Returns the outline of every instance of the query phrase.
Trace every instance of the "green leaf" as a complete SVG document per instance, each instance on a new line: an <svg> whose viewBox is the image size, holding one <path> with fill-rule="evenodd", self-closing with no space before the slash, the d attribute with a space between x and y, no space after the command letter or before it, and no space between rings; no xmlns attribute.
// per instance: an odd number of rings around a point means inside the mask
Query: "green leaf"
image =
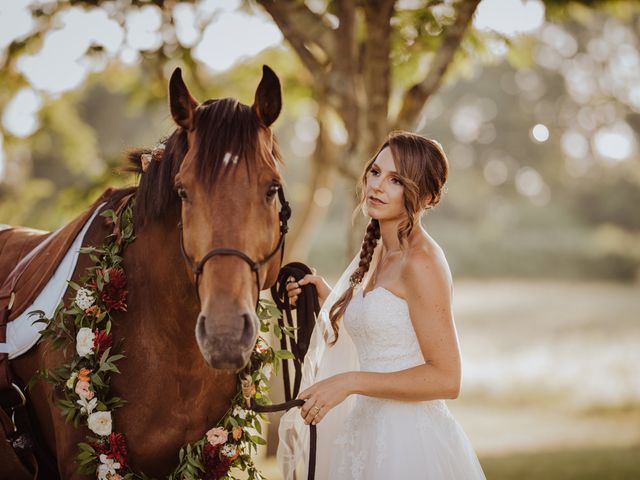
<svg viewBox="0 0 640 480"><path fill-rule="evenodd" d="M266 445L266 441L261 437L257 435L250 435L250 440L254 443L260 445Z"/></svg>
<svg viewBox="0 0 640 480"><path fill-rule="evenodd" d="M275 351L275 357L280 360L284 359L286 360L295 358L294 354L292 352L285 350L279 350Z"/></svg>
<svg viewBox="0 0 640 480"><path fill-rule="evenodd" d="M90 452L94 454L96 453L94 448L89 444L85 442L80 442L79 441L78 446L82 451L86 451Z"/></svg>
<svg viewBox="0 0 640 480"><path fill-rule="evenodd" d="M273 330L274 334L278 339L282 339L282 331L279 325L278 324L274 324L273 326Z"/></svg>

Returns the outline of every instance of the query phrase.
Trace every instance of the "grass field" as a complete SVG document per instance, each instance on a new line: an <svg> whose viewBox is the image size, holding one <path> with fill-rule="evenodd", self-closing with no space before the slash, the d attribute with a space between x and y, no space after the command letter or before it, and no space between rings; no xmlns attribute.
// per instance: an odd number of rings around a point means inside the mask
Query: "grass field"
<svg viewBox="0 0 640 480"><path fill-rule="evenodd" d="M490 480L640 480L640 286L602 283L570 283L551 281L456 281L454 297L454 311L463 357L463 388L459 399L447 403L469 436ZM270 480L280 479L274 460L263 458L264 472Z"/></svg>
<svg viewBox="0 0 640 480"><path fill-rule="evenodd" d="M487 479L504 480L635 480L640 479L640 446L632 447L562 450L558 449L544 452L514 454L498 457L484 457L480 459Z"/></svg>

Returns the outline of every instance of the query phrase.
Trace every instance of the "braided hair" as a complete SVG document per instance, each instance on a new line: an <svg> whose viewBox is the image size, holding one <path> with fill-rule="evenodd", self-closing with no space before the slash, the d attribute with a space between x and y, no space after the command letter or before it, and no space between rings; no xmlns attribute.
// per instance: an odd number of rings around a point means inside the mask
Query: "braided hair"
<svg viewBox="0 0 640 480"><path fill-rule="evenodd" d="M354 290L362 281L369 269L375 248L380 238L380 228L378 220L372 218L367 227L360 252L360 260L357 268L350 276L350 285L340 298L334 303L329 312L331 324L334 334L334 339L331 343L331 345L336 343L338 336L338 321L343 316L347 306L352 299Z"/></svg>

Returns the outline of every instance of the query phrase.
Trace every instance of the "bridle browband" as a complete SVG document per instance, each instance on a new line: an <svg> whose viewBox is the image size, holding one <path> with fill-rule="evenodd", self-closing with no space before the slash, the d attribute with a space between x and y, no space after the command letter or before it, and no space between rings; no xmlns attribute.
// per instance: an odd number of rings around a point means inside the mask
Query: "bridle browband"
<svg viewBox="0 0 640 480"><path fill-rule="evenodd" d="M288 221L291 215L291 209L288 202L285 197L282 186L278 188L278 196L281 206L279 213L280 233L279 241L273 251L262 260L258 261L253 260L243 252L232 248L219 248L211 250L199 261L194 264L188 256L184 247L182 220L178 223L181 253L185 261L195 275L195 286L198 299L200 302L199 287L199 281L205 265L207 261L216 256L236 256L240 258L249 265L250 269L255 274L257 291L257 302L259 301L260 293L262 289L260 282L260 268L270 261L280 250L281 254L280 264L284 258L285 236L288 231Z"/></svg>

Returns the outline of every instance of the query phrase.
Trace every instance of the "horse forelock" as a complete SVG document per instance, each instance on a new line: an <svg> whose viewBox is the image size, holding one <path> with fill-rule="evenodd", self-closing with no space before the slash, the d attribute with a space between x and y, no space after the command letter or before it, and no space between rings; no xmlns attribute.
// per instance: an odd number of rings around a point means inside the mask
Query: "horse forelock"
<svg viewBox="0 0 640 480"><path fill-rule="evenodd" d="M195 124L196 137L195 144L195 166L198 177L204 181L207 187L213 187L219 179L233 168L241 166L245 168L249 179L254 169L264 166L276 173L278 169L277 165L280 161L280 152L273 141L273 146L268 146L260 133L261 126L258 118L251 108L232 98L223 98L205 102L196 109Z"/></svg>

